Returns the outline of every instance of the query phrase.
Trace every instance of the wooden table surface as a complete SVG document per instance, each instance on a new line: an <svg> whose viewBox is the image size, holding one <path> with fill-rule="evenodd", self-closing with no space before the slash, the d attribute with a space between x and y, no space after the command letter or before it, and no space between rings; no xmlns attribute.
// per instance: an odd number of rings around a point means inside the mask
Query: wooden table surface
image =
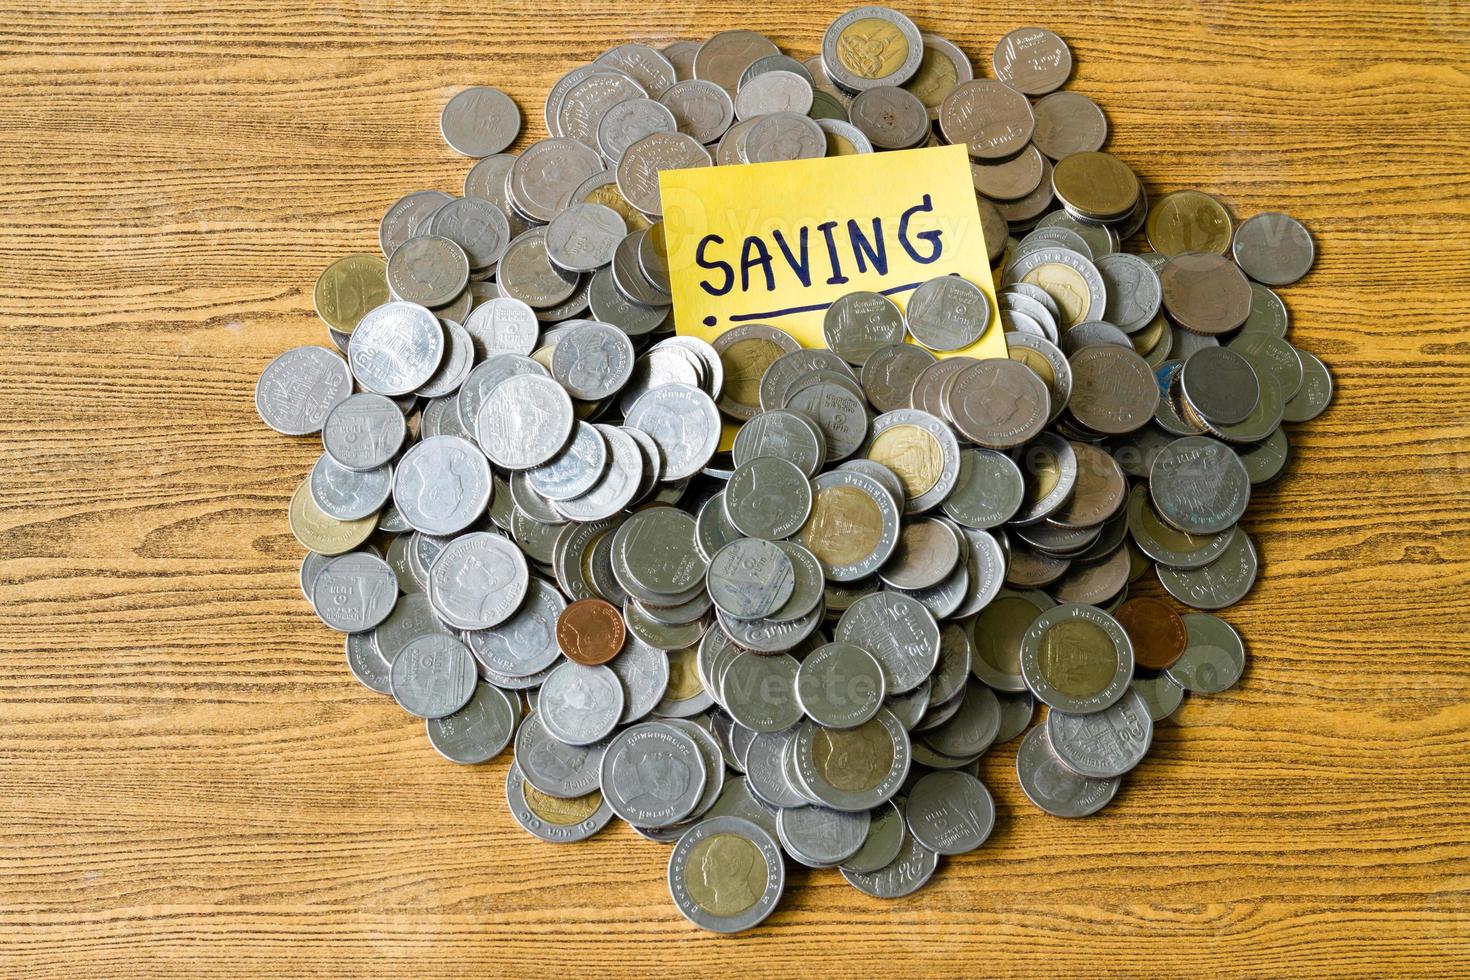
<svg viewBox="0 0 1470 980"><path fill-rule="evenodd" d="M907 12L987 65L995 38L1024 22L1056 28L1077 56L1072 88L1098 99L1113 121L1111 145L1158 192L1194 186L1219 195L1240 216L1281 208L1306 221L1319 245L1315 271L1286 290L1294 341L1330 363L1339 393L1327 416L1292 431L1292 473L1254 500L1247 523L1264 556L1255 592L1227 615L1248 639L1251 666L1237 691L1189 701L1105 815L1081 822L1044 817L1019 795L1010 744L984 763L1002 818L982 852L946 862L930 888L899 902L869 900L832 873L794 873L781 907L763 928L734 939L696 931L673 910L664 881L668 850L619 827L577 847L540 844L512 824L503 799L506 758L464 769L438 759L418 723L347 675L339 639L319 625L297 591L298 548L285 527L285 502L320 446L267 431L252 409L252 385L274 353L326 337L310 306L316 273L337 255L374 248L379 213L410 188L457 189L468 164L441 143L436 118L448 95L465 84L497 83L526 109L523 142L541 135L543 92L564 71L623 39L660 43L742 25L804 58L838 9L791 2L639 5L386 0L299 6L275 0L125 3L0 4L0 257L5 285L0 348L0 972L7 976L624 975L1158 974L1180 976L1435 973L1470 969L1470 648L1466 401L1470 398L1470 6L1445 2L1158 3L908 4Z"/></svg>

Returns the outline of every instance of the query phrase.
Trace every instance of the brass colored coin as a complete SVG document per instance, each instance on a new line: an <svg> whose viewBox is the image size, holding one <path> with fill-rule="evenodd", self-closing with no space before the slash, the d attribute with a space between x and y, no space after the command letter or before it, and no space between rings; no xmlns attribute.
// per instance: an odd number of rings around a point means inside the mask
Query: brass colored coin
<svg viewBox="0 0 1470 980"><path fill-rule="evenodd" d="M1104 151L1074 153L1057 162L1053 169L1052 179L1054 192L1064 204L1084 217L1100 220L1108 220L1125 216L1138 202L1141 185L1132 170L1119 159Z"/></svg>
<svg viewBox="0 0 1470 980"><path fill-rule="evenodd" d="M628 202L614 181L597 186L584 195L578 203L600 204L611 208L623 218L630 234L651 228L652 224L646 215L636 209Z"/></svg>
<svg viewBox="0 0 1470 980"><path fill-rule="evenodd" d="M522 793L526 805L538 818L556 826L574 826L592 817L602 805L602 794L598 789L581 796L563 799L546 794L535 788L527 781L523 781Z"/></svg>
<svg viewBox="0 0 1470 980"><path fill-rule="evenodd" d="M1065 329L1087 320L1092 308L1091 292L1086 279L1081 273L1067 265L1057 262L1048 262L1037 267L1026 274L1021 281L1041 288L1055 301L1060 310L1063 319L1060 325Z"/></svg>
<svg viewBox="0 0 1470 980"><path fill-rule="evenodd" d="M846 566L856 564L874 552L883 537L883 522L878 502L870 495L855 487L838 485L818 490L814 497L811 514L802 530L802 544L827 566Z"/></svg>
<svg viewBox="0 0 1470 980"><path fill-rule="evenodd" d="M1012 692L1026 690L1021 674L1021 646L1024 633L1044 610L1037 596L1049 604L1051 600L1040 593L1023 593L1003 590L977 617L971 628L974 653L971 662L971 671L978 678L998 690Z"/></svg>
<svg viewBox="0 0 1470 980"><path fill-rule="evenodd" d="M1137 597L1126 600L1114 615L1132 640L1137 666L1153 670L1163 670L1173 665L1183 655L1188 643L1188 633L1182 618L1168 603L1153 597Z"/></svg>
<svg viewBox="0 0 1470 980"><path fill-rule="evenodd" d="M613 659L622 649L626 636L626 627L618 608L601 599L589 598L570 603L559 615L556 624L557 644L569 660L588 667L603 664Z"/></svg>
<svg viewBox="0 0 1470 980"><path fill-rule="evenodd" d="M880 17L867 17L855 21L842 30L837 39L837 56L843 67L860 78L874 81L887 78L898 72L910 55L909 44L898 24Z"/></svg>
<svg viewBox="0 0 1470 980"><path fill-rule="evenodd" d="M389 301L385 260L377 255L363 253L345 256L331 263L321 274L314 288L314 305L319 316L330 328L350 335L363 315L369 311Z"/></svg>
<svg viewBox="0 0 1470 980"><path fill-rule="evenodd" d="M1171 258L1160 270L1164 308L1179 325L1192 332L1212 336L1227 333L1241 326L1250 315L1253 297L1249 281L1233 260L1222 255L1203 252L1185 252Z"/></svg>
<svg viewBox="0 0 1470 980"><path fill-rule="evenodd" d="M937 438L916 425L899 424L876 435L868 450L867 458L886 466L898 476L908 500L916 499L929 491L938 483L943 471L943 452Z"/></svg>
<svg viewBox="0 0 1470 980"><path fill-rule="evenodd" d="M923 33L924 49L921 62L914 76L900 87L917 97L927 109L931 120L936 120L941 103L959 83L973 79L973 69L968 59L960 49L945 39L933 34Z"/></svg>
<svg viewBox="0 0 1470 980"><path fill-rule="evenodd" d="M1016 201L1038 190L1045 172L1043 156L1034 145L1029 144L1017 156L1003 162L993 163L971 161L972 180L977 192L996 201Z"/></svg>
<svg viewBox="0 0 1470 980"><path fill-rule="evenodd" d="M713 345L725 374L718 405L725 414L741 420L748 420L760 413L760 383L770 365L781 356L799 350L800 344L784 331L761 324L746 324L728 330L715 340Z"/></svg>
<svg viewBox="0 0 1470 980"><path fill-rule="evenodd" d="M294 492L289 505L288 520L291 531L298 541L310 551L323 556L335 556L352 550L367 540L377 526L377 511L367 516L353 521L338 521L323 513L311 496L309 480L304 480Z"/></svg>
<svg viewBox="0 0 1470 980"><path fill-rule="evenodd" d="M1159 254L1171 256L1186 252L1205 252L1223 255L1230 247L1233 229L1230 215L1221 202L1209 195L1196 190L1183 190L1168 194L1152 206L1147 218L1146 233L1150 246Z"/></svg>
<svg viewBox="0 0 1470 980"><path fill-rule="evenodd" d="M853 729L818 729L812 739L812 756L816 771L821 778L837 789L849 792L861 792L877 785L890 773L894 760L893 741L879 720L873 719Z"/></svg>
<svg viewBox="0 0 1470 980"><path fill-rule="evenodd" d="M756 905L765 893L768 879L766 862L758 847L750 840L738 834L719 833L698 841L690 851L685 868L684 883L690 898L699 908L713 916L732 917Z"/></svg>
<svg viewBox="0 0 1470 980"><path fill-rule="evenodd" d="M704 691L698 672L696 662L698 646L696 645L669 653L669 679L664 700L674 702L682 702L698 696Z"/></svg>
<svg viewBox="0 0 1470 980"><path fill-rule="evenodd" d="M1054 688L1070 697L1085 699L1101 693L1113 678L1117 665L1117 654L1112 640L1102 628L1087 620L1074 619L1057 622L1043 633L1040 640L1038 662L1041 675Z"/></svg>
<svg viewBox="0 0 1470 980"><path fill-rule="evenodd" d="M1067 502L1046 520L1053 525L1072 528L1089 527L1100 524L1116 514L1125 503L1128 484L1121 467L1111 454L1092 444L1072 441L1072 446L1076 459L1076 480L1073 491Z"/></svg>

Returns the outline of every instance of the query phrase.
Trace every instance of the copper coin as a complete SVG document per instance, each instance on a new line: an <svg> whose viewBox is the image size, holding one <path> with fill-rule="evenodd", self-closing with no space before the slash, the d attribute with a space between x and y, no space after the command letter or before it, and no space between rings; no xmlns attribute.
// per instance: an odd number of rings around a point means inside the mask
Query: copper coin
<svg viewBox="0 0 1470 980"><path fill-rule="evenodd" d="M1137 666L1152 670L1163 670L1173 665L1184 654L1188 641L1188 633L1183 620L1168 603L1156 598L1136 597L1122 603L1114 615L1132 640Z"/></svg>
<svg viewBox="0 0 1470 980"><path fill-rule="evenodd" d="M622 650L626 635L626 627L618 609L604 600L591 598L576 601L567 606L557 618L556 633L558 645L567 658L582 665L593 666L608 663Z"/></svg>
<svg viewBox="0 0 1470 980"><path fill-rule="evenodd" d="M1226 333L1240 327L1250 315L1253 295L1248 278L1230 258L1213 253L1187 252L1172 257L1160 270L1164 306L1170 317L1186 329L1195 333L1213 336Z"/></svg>

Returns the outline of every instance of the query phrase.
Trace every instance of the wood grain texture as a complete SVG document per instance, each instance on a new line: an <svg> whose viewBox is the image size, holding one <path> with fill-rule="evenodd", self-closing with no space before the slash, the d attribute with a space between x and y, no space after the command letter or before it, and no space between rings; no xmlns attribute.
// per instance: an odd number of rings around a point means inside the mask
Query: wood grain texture
<svg viewBox="0 0 1470 980"><path fill-rule="evenodd" d="M252 384L275 352L325 338L309 299L317 272L339 254L373 248L381 210L413 187L457 188L468 165L438 139L439 107L461 85L498 83L520 102L536 137L545 90L560 73L624 38L660 43L743 25L806 57L838 9L791 2L638 5L382 0L299 5L276 1L0 4L0 268L0 401L0 974L17 977L390 975L1247 975L1463 974L1470 966L1470 616L1470 454L1470 8L1463 4L1310 0L1294 3L908 3L905 10L985 63L996 37L1026 21L1056 28L1077 55L1072 85L1107 108L1116 151L1158 192L1192 186L1219 194L1239 216L1283 208L1307 222L1320 245L1316 270L1286 291L1294 340L1331 364L1339 395L1327 416L1292 431L1293 472L1254 503L1247 523L1264 553L1261 584L1229 617L1249 640L1251 667L1238 691L1190 701L1105 816L1071 823L1040 815L1018 793L1011 745L985 762L1003 814L983 852L945 863L931 888L894 904L868 900L831 873L795 872L784 903L764 928L733 940L697 932L675 913L662 880L668 851L621 828L578 846L541 845L513 826L502 797L506 761L460 769L432 754L420 724L350 680L339 644L302 603L284 506L319 447L266 431L252 411Z"/></svg>

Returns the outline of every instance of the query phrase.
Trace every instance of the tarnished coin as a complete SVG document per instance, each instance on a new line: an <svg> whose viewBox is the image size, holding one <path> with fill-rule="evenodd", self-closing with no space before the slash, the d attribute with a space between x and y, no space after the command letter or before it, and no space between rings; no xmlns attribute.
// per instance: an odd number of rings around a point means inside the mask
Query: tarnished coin
<svg viewBox="0 0 1470 980"><path fill-rule="evenodd" d="M994 801L989 791L976 777L961 771L930 772L917 781L909 791L904 813L909 832L924 846L942 855L958 855L974 850L983 844L994 828L996 813Z"/></svg>
<svg viewBox="0 0 1470 980"><path fill-rule="evenodd" d="M878 349L901 343L905 336L904 316L895 304L885 296L871 292L855 292L844 295L830 305L824 315L823 336L828 348L851 364L862 366Z"/></svg>
<svg viewBox="0 0 1470 980"><path fill-rule="evenodd" d="M368 254L352 254L336 260L323 271L314 288L313 299L316 312L329 328L351 334L362 316L372 309L389 301L385 261L379 256Z"/></svg>
<svg viewBox="0 0 1470 980"><path fill-rule="evenodd" d="M1007 160L996 162L971 162L972 180L977 192L996 201L1017 201L1035 192L1040 185L1045 171L1042 155L1035 145L1028 145L1021 153Z"/></svg>
<svg viewBox="0 0 1470 980"><path fill-rule="evenodd" d="M787 332L762 324L742 324L724 332L712 344L723 366L725 382L718 404L720 410L736 419L747 420L755 416L760 410L759 384L767 369L779 356L799 349L799 344Z"/></svg>
<svg viewBox="0 0 1470 980"><path fill-rule="evenodd" d="M1217 693L1235 685L1242 675L1245 662L1244 644L1238 632L1225 621L1208 613L1189 613L1182 616L1188 635L1188 643L1183 656L1168 669L1168 675L1187 690L1199 693Z"/></svg>
<svg viewBox="0 0 1470 980"><path fill-rule="evenodd" d="M600 766L600 785L608 803L616 814L636 826L654 828L669 826L687 817L699 802L707 777L699 747L692 737L667 724L646 721L625 729L609 741Z"/></svg>
<svg viewBox="0 0 1470 980"><path fill-rule="evenodd" d="M458 711L442 718L425 720L428 742L446 759L461 764L478 764L495 757L510 743L520 713L519 704L512 696L489 684L479 683L468 703Z"/></svg>
<svg viewBox="0 0 1470 980"><path fill-rule="evenodd" d="M1251 314L1252 292L1247 278L1231 259L1214 253L1186 252L1173 256L1159 271L1163 294L1163 303L1171 318L1189 331L1210 336L1226 333L1240 327Z"/></svg>
<svg viewBox="0 0 1470 980"><path fill-rule="evenodd" d="M593 666L606 663L616 657L623 648L626 636L626 628L622 617L616 607L601 598L579 599L564 608L556 619L555 630L557 644L569 659L579 664Z"/></svg>
<svg viewBox="0 0 1470 980"><path fill-rule="evenodd" d="M787 654L765 655L742 651L725 662L720 674L719 687L726 708L734 720L746 728L759 733L783 732L801 720L803 710L798 700L795 688L798 663L795 658Z"/></svg>
<svg viewBox="0 0 1470 980"><path fill-rule="evenodd" d="M981 529L997 527L1009 520L1018 512L1024 497L1024 485L1019 466L1005 454L985 449L965 449L960 452L960 470L953 488L942 504L945 515L967 527Z"/></svg>
<svg viewBox="0 0 1470 980"><path fill-rule="evenodd" d="M923 43L918 30L909 18L889 8L878 6L866 6L849 10L832 22L823 37L821 60L825 74L841 89L855 93L878 87L902 85L915 75L922 63Z"/></svg>
<svg viewBox="0 0 1470 980"><path fill-rule="evenodd" d="M549 673L539 689L536 710L546 731L555 738L569 745L589 745L610 735L621 719L625 697L621 682L607 666L589 666L573 662L563 662Z"/></svg>
<svg viewBox="0 0 1470 980"><path fill-rule="evenodd" d="M330 559L313 579L309 598L318 615L327 626L345 633L358 633L372 629L385 620L392 611L398 597L397 579L389 565L375 555L362 552L354 552Z"/></svg>
<svg viewBox="0 0 1470 980"><path fill-rule="evenodd" d="M1094 606L1068 603L1047 610L1030 625L1022 637L1020 667L1027 686L1035 696L1057 711L1083 715L1101 711L1115 703L1125 694L1134 669L1134 657L1131 643L1126 633L1113 617Z"/></svg>
<svg viewBox="0 0 1470 980"><path fill-rule="evenodd" d="M834 643L825 645L810 653L802 662L796 678L796 694L803 711L815 722L829 728L852 728L871 720L882 706L886 690L882 669L874 657L861 647L848 643Z"/></svg>
<svg viewBox="0 0 1470 980"><path fill-rule="evenodd" d="M1079 775L1062 764L1053 751L1047 735L1048 725L1040 724L1027 733L1017 753L1016 768L1022 790L1037 807L1054 816L1076 818L1094 815L1114 799L1121 783L1120 777L1096 779Z"/></svg>
<svg viewBox="0 0 1470 980"><path fill-rule="evenodd" d="M897 589L916 590L929 588L945 580L960 562L964 545L958 532L952 525L941 519L931 518L906 520L900 528L899 542L888 562L880 569L879 575L885 583Z"/></svg>
<svg viewBox="0 0 1470 980"><path fill-rule="evenodd" d="M1153 419L1160 397L1157 381L1148 363L1130 348L1107 344L1093 344L1075 351L1069 358L1073 382L1072 397L1068 407L1071 416L1091 432L1107 435L1119 435L1141 429Z"/></svg>
<svg viewBox="0 0 1470 980"><path fill-rule="evenodd" d="M859 129L874 147L880 150L894 150L911 148L925 141L931 134L930 119L927 108L918 97L904 89L892 86L884 86L865 90L854 97L848 108L851 123Z"/></svg>
<svg viewBox="0 0 1470 980"><path fill-rule="evenodd" d="M860 850L868 834L871 818L867 811L846 812L812 805L781 809L777 815L778 836L785 851L797 862L810 867L833 867L850 858Z"/></svg>
<svg viewBox="0 0 1470 980"><path fill-rule="evenodd" d="M1254 368L1244 356L1227 347L1213 347L1195 351L1185 362L1179 377L1180 392L1193 409L1211 422L1227 425L1241 422L1248 418L1259 402L1261 387Z"/></svg>
<svg viewBox="0 0 1470 980"><path fill-rule="evenodd" d="M970 441L988 449L1009 449L1027 442L1040 432L1050 414L1050 396L1043 381L1025 365L1008 359L990 358L972 365L956 376L946 398L950 416L958 429Z"/></svg>
<svg viewBox="0 0 1470 980"><path fill-rule="evenodd" d="M489 629L503 623L522 605L529 587L529 573L525 558L520 549L504 537L490 532L474 532L459 536L444 547L430 565L427 592L435 609L448 624L467 630Z"/></svg>
<svg viewBox="0 0 1470 980"><path fill-rule="evenodd" d="M691 923L713 932L732 933L750 929L765 919L778 904L785 884L785 868L781 850L772 835L752 821L733 816L716 816L698 823L678 840L670 857L668 873L669 889L677 908Z"/></svg>
<svg viewBox="0 0 1470 980"><path fill-rule="evenodd" d="M1045 95L1063 86L1071 74L1072 62L1070 50L1064 41L1052 31L1035 27L1022 27L1005 34L997 44L992 57L992 64L997 78L1029 96Z"/></svg>
<svg viewBox="0 0 1470 980"><path fill-rule="evenodd" d="M511 98L497 89L483 86L464 89L451 98L441 113L440 128L446 143L457 152L469 157L485 157L500 153L514 142L520 131L521 121L519 109Z"/></svg>
<svg viewBox="0 0 1470 980"><path fill-rule="evenodd" d="M597 789L579 797L559 798L542 792L528 782L517 762L512 761L507 771L506 794L510 813L519 825L534 836L549 843L568 843L587 839L609 823L614 815Z"/></svg>
<svg viewBox="0 0 1470 980"><path fill-rule="evenodd" d="M392 293L398 300L427 307L438 307L452 302L466 287L471 266L464 250L448 238L430 234L419 234L400 245L388 260L386 269L387 283Z"/></svg>
<svg viewBox="0 0 1470 980"><path fill-rule="evenodd" d="M394 502L405 521L416 530L433 535L450 535L465 529L484 513L490 499L492 487L489 467L482 453L465 439L452 436L436 436L421 441L410 447L395 467L392 493Z"/></svg>
<svg viewBox="0 0 1470 980"><path fill-rule="evenodd" d="M1116 702L1104 710L1084 715L1074 715L1055 710L1049 714L1045 725L1049 744L1062 764L1079 775L1094 779L1107 779L1123 775L1141 763L1152 741L1153 721L1147 704L1137 692L1129 690Z"/></svg>
<svg viewBox="0 0 1470 980"><path fill-rule="evenodd" d="M868 401L881 413L912 407L911 396L915 379L926 368L936 363L936 357L924 348L915 344L895 343L872 351L862 364L861 382Z"/></svg>
<svg viewBox="0 0 1470 980"><path fill-rule="evenodd" d="M1128 634L1133 645L1137 665L1150 670L1164 670L1174 664L1184 653L1188 640L1185 625L1178 614L1164 601L1150 597L1133 597L1122 603L1115 613L1117 620Z"/></svg>
<svg viewBox="0 0 1470 980"><path fill-rule="evenodd" d="M1285 403L1283 410L1283 420L1290 422L1302 422L1309 421L1324 412L1332 400L1333 382L1329 370L1319 358L1307 351L1298 349L1297 353L1301 361L1303 370L1303 380L1296 394Z"/></svg>
<svg viewBox="0 0 1470 980"><path fill-rule="evenodd" d="M745 536L775 541L791 536L802 527L810 513L812 502L811 484L803 471L793 463L774 457L764 456L750 460L738 466L728 481L724 494L725 513L732 526Z"/></svg>
<svg viewBox="0 0 1470 980"><path fill-rule="evenodd" d="M1052 186L1056 195L1075 216L1097 221L1109 221L1125 217L1140 199L1140 185L1138 179L1131 169L1117 157L1102 151L1072 153L1056 163L1052 175Z"/></svg>
<svg viewBox="0 0 1470 980"><path fill-rule="evenodd" d="M1173 527L1191 534L1211 534L1226 530L1239 521L1249 503L1250 491L1249 477L1235 452L1219 441L1203 436L1190 436L1172 442L1155 456L1149 475L1150 498L1157 513Z"/></svg>
<svg viewBox="0 0 1470 980"><path fill-rule="evenodd" d="M332 410L352 394L352 375L341 357L322 347L305 346L289 350L273 359L262 372L255 389L255 406L262 420L275 431L288 435L305 435L320 431Z"/></svg>
<svg viewBox="0 0 1470 980"><path fill-rule="evenodd" d="M967 55L953 43L942 37L927 32L922 34L923 52L921 63L912 78L902 84L902 88L917 97L926 109L930 120L937 120L940 104L959 83L970 81L974 76L973 67Z"/></svg>
<svg viewBox="0 0 1470 980"><path fill-rule="evenodd" d="M435 633L419 636L409 641L391 662L390 669L391 694L409 714L428 719L442 718L462 709L474 693L477 677L474 659L463 643L451 636Z"/></svg>
<svg viewBox="0 0 1470 980"><path fill-rule="evenodd" d="M939 107L938 124L948 142L966 144L972 158L984 160L1005 159L1024 149L1031 139L1035 128L1035 115L1029 102L1021 92L1001 82L985 79L975 79L956 86Z"/></svg>
<svg viewBox="0 0 1470 980"><path fill-rule="evenodd" d="M1315 247L1311 235L1299 221L1282 213L1270 212L1255 215L1243 222L1236 231L1232 248L1234 258L1244 272L1256 281L1273 286L1287 285L1300 279L1311 269L1315 256Z"/></svg>

